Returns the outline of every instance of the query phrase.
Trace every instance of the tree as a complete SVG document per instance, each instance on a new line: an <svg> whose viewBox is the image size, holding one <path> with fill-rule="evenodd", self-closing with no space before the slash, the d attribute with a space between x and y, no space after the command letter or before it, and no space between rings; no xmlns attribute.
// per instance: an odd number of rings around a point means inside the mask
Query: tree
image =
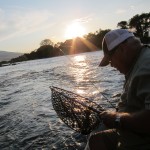
<svg viewBox="0 0 150 150"><path fill-rule="evenodd" d="M38 58L39 59L52 57L53 53L53 46L51 45L45 45L41 46L41 47L37 49L36 54Z"/></svg>
<svg viewBox="0 0 150 150"><path fill-rule="evenodd" d="M106 33L110 31L110 29L102 30L100 29L94 33L89 33L89 34L84 36L84 38L90 42L90 43L94 44L97 48L101 49L102 47L102 43L103 37L104 37Z"/></svg>
<svg viewBox="0 0 150 150"><path fill-rule="evenodd" d="M129 28L131 29L135 28L136 30L136 35L140 37L142 40L144 37L148 37L148 33L150 32L150 13L141 13L143 14L139 15L138 14L132 17L129 21Z"/></svg>
<svg viewBox="0 0 150 150"><path fill-rule="evenodd" d="M103 30L99 29L101 30L97 31L96 39L95 40L95 44L98 48L102 49L102 41L106 33L107 33L111 30L109 29Z"/></svg>
<svg viewBox="0 0 150 150"><path fill-rule="evenodd" d="M128 25L127 21L122 21L118 23L117 26L118 27L122 29L128 29Z"/></svg>
<svg viewBox="0 0 150 150"><path fill-rule="evenodd" d="M84 38L89 41L93 43L95 40L96 35L97 31L94 33L89 33L86 35L84 35Z"/></svg>
<svg viewBox="0 0 150 150"><path fill-rule="evenodd" d="M45 39L41 41L40 46L49 45L53 46L55 44L49 39Z"/></svg>
<svg viewBox="0 0 150 150"><path fill-rule="evenodd" d="M140 37L141 41L146 44L146 43L150 43L150 13L143 13L140 15L138 14L132 17L128 22L127 24L127 21L122 21L117 24L117 27L120 27L122 29L129 29L133 31L135 31L135 35L139 37Z"/></svg>

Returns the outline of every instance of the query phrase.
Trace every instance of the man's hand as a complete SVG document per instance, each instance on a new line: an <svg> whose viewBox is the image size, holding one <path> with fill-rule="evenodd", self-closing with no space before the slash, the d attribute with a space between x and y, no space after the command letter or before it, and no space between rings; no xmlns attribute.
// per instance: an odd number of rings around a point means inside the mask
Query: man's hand
<svg viewBox="0 0 150 150"><path fill-rule="evenodd" d="M105 111L101 113L100 116L103 121L104 124L109 128L114 128L115 126L115 121L117 114L117 112L109 111Z"/></svg>
<svg viewBox="0 0 150 150"><path fill-rule="evenodd" d="M121 117L120 120L120 126L119 128L123 130L128 130L136 133L149 134L150 136L150 120L147 118L150 118L150 110L142 110L142 111L131 113L116 112L112 111L105 111L100 114L101 119L102 119L104 124L109 128L115 128L116 126L115 121L117 116L119 115Z"/></svg>

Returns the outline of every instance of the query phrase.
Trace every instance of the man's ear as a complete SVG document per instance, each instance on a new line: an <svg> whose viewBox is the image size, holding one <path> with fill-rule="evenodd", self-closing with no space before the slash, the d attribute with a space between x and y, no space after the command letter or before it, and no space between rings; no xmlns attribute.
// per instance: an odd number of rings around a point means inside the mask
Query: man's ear
<svg viewBox="0 0 150 150"><path fill-rule="evenodd" d="M123 53L123 47L121 43L119 46L118 54Z"/></svg>
<svg viewBox="0 0 150 150"><path fill-rule="evenodd" d="M127 47L125 43L121 43L123 44L120 44L120 51L122 54L126 52Z"/></svg>
<svg viewBox="0 0 150 150"><path fill-rule="evenodd" d="M122 43L120 46L120 53L123 53L121 55L128 60L129 54L130 54L128 50L129 50L129 48L127 44L126 43ZM130 52L131 52L131 51L130 50Z"/></svg>

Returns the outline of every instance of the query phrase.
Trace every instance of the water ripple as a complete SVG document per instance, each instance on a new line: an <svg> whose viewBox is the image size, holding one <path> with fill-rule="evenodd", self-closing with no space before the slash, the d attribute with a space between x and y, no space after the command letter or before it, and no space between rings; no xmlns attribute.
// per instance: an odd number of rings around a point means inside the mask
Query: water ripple
<svg viewBox="0 0 150 150"><path fill-rule="evenodd" d="M99 61L101 54L100 52L93 52L91 53L86 53L77 55L67 56L38 60L29 61L20 63L14 66L10 66L2 68L0 68L0 109L1 107L0 116L0 149L23 150L43 149L46 150L83 150L86 143L87 137L75 132L64 124L58 117L52 106L51 101L51 93L49 86L53 85L76 93L89 98L109 109L110 107L106 100L102 96L100 92L105 93L108 98L112 99L114 104L118 101L123 83L123 77L118 74L115 70L109 67L101 68L98 67Z"/></svg>

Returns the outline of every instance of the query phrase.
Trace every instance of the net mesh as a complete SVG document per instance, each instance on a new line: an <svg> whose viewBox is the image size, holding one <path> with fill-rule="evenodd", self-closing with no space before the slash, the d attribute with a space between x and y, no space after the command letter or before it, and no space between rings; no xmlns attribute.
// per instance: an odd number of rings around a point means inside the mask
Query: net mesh
<svg viewBox="0 0 150 150"><path fill-rule="evenodd" d="M50 87L52 94L51 93L52 99L52 104L54 109L61 120L70 127L76 131L81 133L82 134L86 135L90 133L94 129L98 126L101 121L99 114L100 113L105 110L101 106L93 102L86 98L69 91L56 87L52 86Z"/></svg>

